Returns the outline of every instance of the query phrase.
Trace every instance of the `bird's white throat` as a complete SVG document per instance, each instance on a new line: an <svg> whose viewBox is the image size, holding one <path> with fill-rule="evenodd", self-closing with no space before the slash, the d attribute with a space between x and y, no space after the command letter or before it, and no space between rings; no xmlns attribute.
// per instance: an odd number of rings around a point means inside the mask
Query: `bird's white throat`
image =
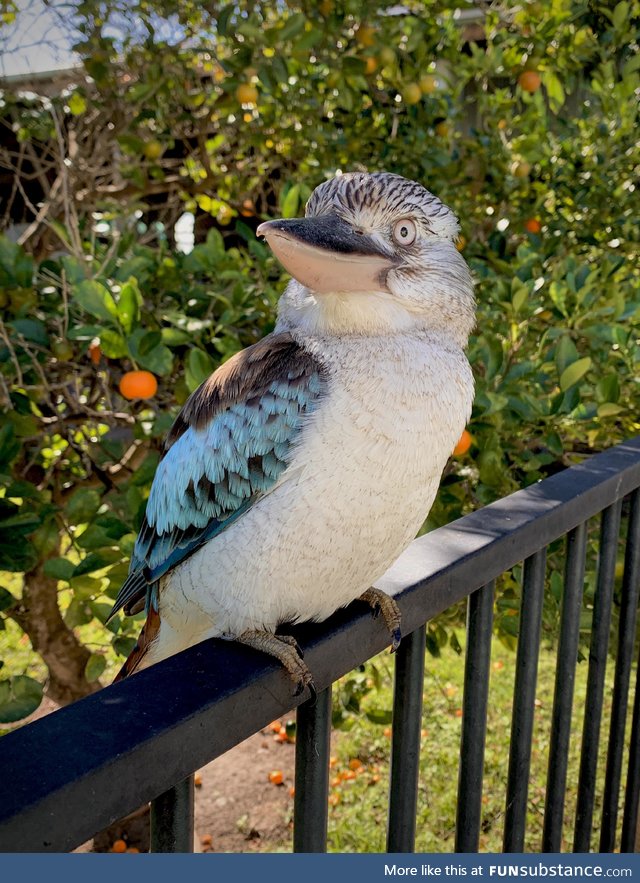
<svg viewBox="0 0 640 883"><path fill-rule="evenodd" d="M332 335L339 336L351 334L372 335L409 331L418 325L416 316L388 292L377 291L369 292L342 292L317 294L292 281L280 302L278 328L295 328L312 335Z"/></svg>

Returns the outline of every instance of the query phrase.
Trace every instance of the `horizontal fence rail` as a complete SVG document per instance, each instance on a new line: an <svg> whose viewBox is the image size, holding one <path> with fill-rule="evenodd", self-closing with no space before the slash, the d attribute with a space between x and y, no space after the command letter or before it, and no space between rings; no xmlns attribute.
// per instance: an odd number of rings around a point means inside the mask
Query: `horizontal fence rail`
<svg viewBox="0 0 640 883"><path fill-rule="evenodd" d="M640 535L640 436L415 540L376 586L397 598L402 614L404 638L396 661L388 849L411 852L414 843L423 680L425 623L454 604L469 597L468 640L463 726L464 757L459 781L457 850L474 851L478 846L494 580L524 561L523 590L505 820L504 851L520 851L523 847L545 565L545 547L567 534L568 550L551 748L554 759L545 821L544 848L557 848L563 813L567 746L576 652L579 604L583 589L585 522L603 511L598 597L591 648L588 700L593 711L601 711L612 585L611 543L617 543L621 501L632 493L605 796L601 838L610 850L620 798L624 730L628 707L638 601ZM152 801L152 850L189 851L193 836L193 772L304 701L298 715L294 848L300 852L326 849L328 765L332 683L388 646L389 637L381 618L373 619L364 603L356 602L320 625L303 625L290 629L303 649L318 692L314 702L292 697L290 680L278 663L237 643L209 640L2 738L0 755L0 851L69 851L146 802ZM640 703L636 695L625 798L623 848L632 848L638 817ZM580 792L586 800L577 821L575 849L587 849L593 809L594 751L582 757ZM600 725L585 721L585 732L597 744Z"/></svg>

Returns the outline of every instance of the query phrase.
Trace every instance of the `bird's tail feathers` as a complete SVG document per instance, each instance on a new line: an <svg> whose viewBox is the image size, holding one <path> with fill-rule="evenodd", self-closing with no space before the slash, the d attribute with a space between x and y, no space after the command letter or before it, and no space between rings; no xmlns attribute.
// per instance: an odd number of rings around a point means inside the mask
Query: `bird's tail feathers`
<svg viewBox="0 0 640 883"><path fill-rule="evenodd" d="M160 628L160 616L154 605L151 604L148 611L147 618L135 646L115 678L113 683L120 681L132 674L139 668L142 661L146 655L153 641L157 638Z"/></svg>

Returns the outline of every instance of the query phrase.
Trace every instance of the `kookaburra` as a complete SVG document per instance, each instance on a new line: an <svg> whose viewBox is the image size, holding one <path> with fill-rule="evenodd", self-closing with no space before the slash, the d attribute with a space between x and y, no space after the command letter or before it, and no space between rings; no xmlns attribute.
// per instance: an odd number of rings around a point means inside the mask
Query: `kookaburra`
<svg viewBox="0 0 640 883"><path fill-rule="evenodd" d="M415 536L432 505L444 467L470 415L474 380L464 351L474 322L474 299L469 269L454 244L460 227L452 211L419 183L385 172L342 174L318 186L308 201L305 218L269 221L257 228L292 278L280 300L275 331L228 360L190 396L172 427L150 492L144 521L136 542L129 573L112 610L132 613L146 607L147 623L120 676L136 671L210 637L234 639L280 658L300 690L312 680L292 638L275 634L282 624L322 620L359 597L382 609L396 645L399 638L399 615L394 601L372 587Z"/></svg>

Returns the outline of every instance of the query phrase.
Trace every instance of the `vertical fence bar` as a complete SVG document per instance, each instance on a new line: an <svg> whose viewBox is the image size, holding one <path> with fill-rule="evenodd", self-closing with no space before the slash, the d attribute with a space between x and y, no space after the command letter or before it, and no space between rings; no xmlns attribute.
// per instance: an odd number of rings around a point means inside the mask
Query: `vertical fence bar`
<svg viewBox="0 0 640 883"><path fill-rule="evenodd" d="M191 775L152 801L150 813L150 853L192 853L194 845L194 776Z"/></svg>
<svg viewBox="0 0 640 883"><path fill-rule="evenodd" d="M572 711L579 638L580 616L584 585L586 546L588 523L584 522L568 533L564 586L554 694L542 844L542 852L559 852L561 848Z"/></svg>
<svg viewBox="0 0 640 883"><path fill-rule="evenodd" d="M573 848L573 852L588 852L590 848L596 785L596 779L606 668L608 651L612 603L622 502L618 501L603 511L601 521L597 586L594 602L589 659L589 665L581 748L581 754Z"/></svg>
<svg viewBox="0 0 640 883"><path fill-rule="evenodd" d="M525 827L536 687L546 561L546 549L542 549L524 561L522 601L516 663L506 807L503 846L504 852L522 852L524 848Z"/></svg>
<svg viewBox="0 0 640 883"><path fill-rule="evenodd" d="M408 853L414 851L416 824L420 746L426 637L426 627L422 626L403 638L396 655L395 670L389 806L387 837L387 853Z"/></svg>
<svg viewBox="0 0 640 883"><path fill-rule="evenodd" d="M477 852L480 832L487 711L495 581L492 581L469 596L468 602L463 709L458 791L455 851L468 853Z"/></svg>
<svg viewBox="0 0 640 883"><path fill-rule="evenodd" d="M630 744L628 769L621 843L621 852L630 853L635 851L638 831L640 795L640 657L637 664L634 705Z"/></svg>
<svg viewBox="0 0 640 883"><path fill-rule="evenodd" d="M326 851L328 808L329 762L332 707L330 686L318 694L314 702L309 700L297 708L294 811L294 825L293 848L296 853L322 853Z"/></svg>
<svg viewBox="0 0 640 883"><path fill-rule="evenodd" d="M610 852L614 849L617 818L628 699L640 581L640 489L636 489L631 495L619 624L616 664L607 760L599 852Z"/></svg>

